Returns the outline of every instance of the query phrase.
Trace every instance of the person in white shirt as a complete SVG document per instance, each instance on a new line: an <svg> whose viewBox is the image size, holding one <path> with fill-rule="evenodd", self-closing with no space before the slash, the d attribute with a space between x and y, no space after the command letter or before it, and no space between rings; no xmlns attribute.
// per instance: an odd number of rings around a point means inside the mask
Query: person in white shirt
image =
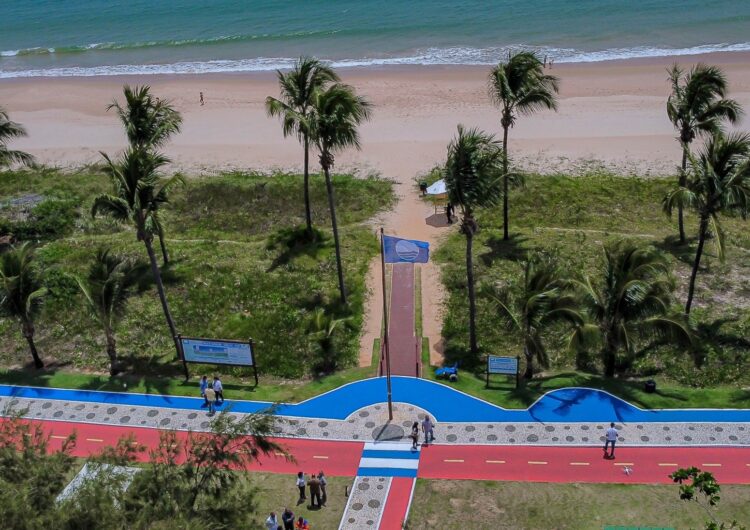
<svg viewBox="0 0 750 530"><path fill-rule="evenodd" d="M302 503L306 500L306 496L305 492L306 482L304 475L305 474L301 471L297 474L296 485L299 490L299 494L298 505Z"/></svg>
<svg viewBox="0 0 750 530"><path fill-rule="evenodd" d="M322 470L318 473L318 477L320 484L320 488L322 497L321 504L325 507L327 500L327 493L326 488L327 484L327 480Z"/></svg>
<svg viewBox="0 0 750 530"><path fill-rule="evenodd" d="M265 525L268 530L278 530L279 526L277 520L277 518L275 512L271 512L269 516L265 521Z"/></svg>
<svg viewBox="0 0 750 530"><path fill-rule="evenodd" d="M214 376L213 389L216 394L217 405L224 402L223 390L223 386L218 376Z"/></svg>
<svg viewBox="0 0 750 530"><path fill-rule="evenodd" d="M618 436L618 431L615 427L614 422L612 422L609 429L606 431L604 451L605 457L610 458L614 458L615 444L617 440ZM612 445L611 454L607 455L609 445Z"/></svg>

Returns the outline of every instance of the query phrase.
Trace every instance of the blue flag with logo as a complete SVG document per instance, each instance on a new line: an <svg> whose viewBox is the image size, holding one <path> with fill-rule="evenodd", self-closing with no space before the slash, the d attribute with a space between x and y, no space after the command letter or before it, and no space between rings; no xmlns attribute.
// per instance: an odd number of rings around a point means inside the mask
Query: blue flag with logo
<svg viewBox="0 0 750 530"><path fill-rule="evenodd" d="M386 263L399 263L403 262L410 263L427 263L429 259L429 243L416 240L410 240L389 236L383 236L384 256Z"/></svg>

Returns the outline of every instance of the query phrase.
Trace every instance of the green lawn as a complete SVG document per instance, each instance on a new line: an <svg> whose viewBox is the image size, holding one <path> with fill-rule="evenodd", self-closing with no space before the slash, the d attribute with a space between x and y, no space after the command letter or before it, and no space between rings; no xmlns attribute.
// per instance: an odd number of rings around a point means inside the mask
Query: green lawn
<svg viewBox="0 0 750 530"><path fill-rule="evenodd" d="M436 528L462 528L522 530L601 530L604 526L667 527L678 529L701 528L708 517L696 503L680 501L677 486L666 485L554 484L482 481L430 480L418 479L408 520L408 530L424 530ZM722 485L721 500L715 514L722 520L744 522L750 521L750 487Z"/></svg>
<svg viewBox="0 0 750 530"><path fill-rule="evenodd" d="M185 186L178 188L163 217L172 262L164 271L167 295L179 331L185 335L256 340L257 364L262 375L290 380L289 386L295 388L310 380L317 362L317 350L307 331L310 311L322 306L339 318L348 317L335 336L336 353L343 368L356 364L368 262L377 252L377 238L363 223L395 200L390 181L341 175L334 176L349 307L343 309L338 303L336 269L323 178L312 177L312 202L315 225L325 233L323 243L302 245L290 243L292 230L303 221L301 176L285 174L232 173L188 178ZM86 269L97 248L107 245L125 254L145 259L145 250L128 227L119 227L104 219L91 220L87 213L94 195L108 189L104 175L90 168L73 173L50 170L0 173L0 228L17 227L27 233L36 229L43 236L37 253L50 293L36 328L39 351L56 371L101 372L107 368L103 335L84 309L75 278L86 274ZM117 333L118 349L134 378L133 385L142 389L179 389L179 383L158 383L181 375L154 286L147 285L129 302L129 310ZM0 317L0 364L12 368L27 363L30 357L16 321ZM57 202L51 214L7 204L9 199L27 198L35 194ZM286 382L277 379L280 388L263 399L296 397L296 390L288 390ZM241 379L248 376L247 370L224 369L225 374ZM357 371L334 376L341 381L363 376ZM103 384L100 376L85 383L96 387ZM54 226L66 227L56 234Z"/></svg>

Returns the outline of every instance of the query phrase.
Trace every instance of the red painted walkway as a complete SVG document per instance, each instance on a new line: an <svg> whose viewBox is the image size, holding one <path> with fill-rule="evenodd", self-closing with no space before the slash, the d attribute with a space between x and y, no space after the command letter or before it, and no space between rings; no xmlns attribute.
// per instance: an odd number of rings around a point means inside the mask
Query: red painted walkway
<svg viewBox="0 0 750 530"><path fill-rule="evenodd" d="M417 349L418 343L415 335L414 274L414 263L398 263L393 265L392 272L389 318L389 346L391 363L391 375L397 375L419 377L421 366L421 357Z"/></svg>
<svg viewBox="0 0 750 530"><path fill-rule="evenodd" d="M360 462L363 446L361 442L337 442L321 440L310 440L293 438L273 439L283 446L292 455L296 462L287 461L282 455L264 456L248 467L252 470L276 473L295 474L301 470L308 472L323 470L329 475L340 476L355 476ZM45 432L51 434L51 449L56 450L60 448L65 438L75 431L77 435L76 446L73 455L79 457L86 457L99 454L104 447L115 445L119 438L132 434L137 443L150 449L156 447L159 442L160 431L156 429L87 424L83 423L29 420L33 423L41 423ZM177 431L177 436L181 441L187 438L188 433L184 431ZM141 460L148 460L146 452L140 454Z"/></svg>
<svg viewBox="0 0 750 530"><path fill-rule="evenodd" d="M419 478L440 479L471 479L539 482L636 483L671 483L668 475L679 468L694 466L711 472L721 484L750 484L750 447L703 447L693 448L645 447L629 448L625 446L617 448L615 460L604 460L602 448L596 447L561 447L433 445L422 449L418 474ZM624 467L632 468L632 474L626 475Z"/></svg>
<svg viewBox="0 0 750 530"><path fill-rule="evenodd" d="M403 523L407 518L409 508L411 503L415 482L413 478L395 477L392 480L383 514L379 526L379 530L395 530L403 528Z"/></svg>

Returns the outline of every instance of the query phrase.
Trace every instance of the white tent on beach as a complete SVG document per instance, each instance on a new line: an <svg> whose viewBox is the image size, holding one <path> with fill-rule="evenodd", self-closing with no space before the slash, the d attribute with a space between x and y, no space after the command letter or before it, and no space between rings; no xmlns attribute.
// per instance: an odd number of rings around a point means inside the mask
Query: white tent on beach
<svg viewBox="0 0 750 530"><path fill-rule="evenodd" d="M427 188L426 193L428 195L443 195L447 193L446 182L442 179L440 179Z"/></svg>

